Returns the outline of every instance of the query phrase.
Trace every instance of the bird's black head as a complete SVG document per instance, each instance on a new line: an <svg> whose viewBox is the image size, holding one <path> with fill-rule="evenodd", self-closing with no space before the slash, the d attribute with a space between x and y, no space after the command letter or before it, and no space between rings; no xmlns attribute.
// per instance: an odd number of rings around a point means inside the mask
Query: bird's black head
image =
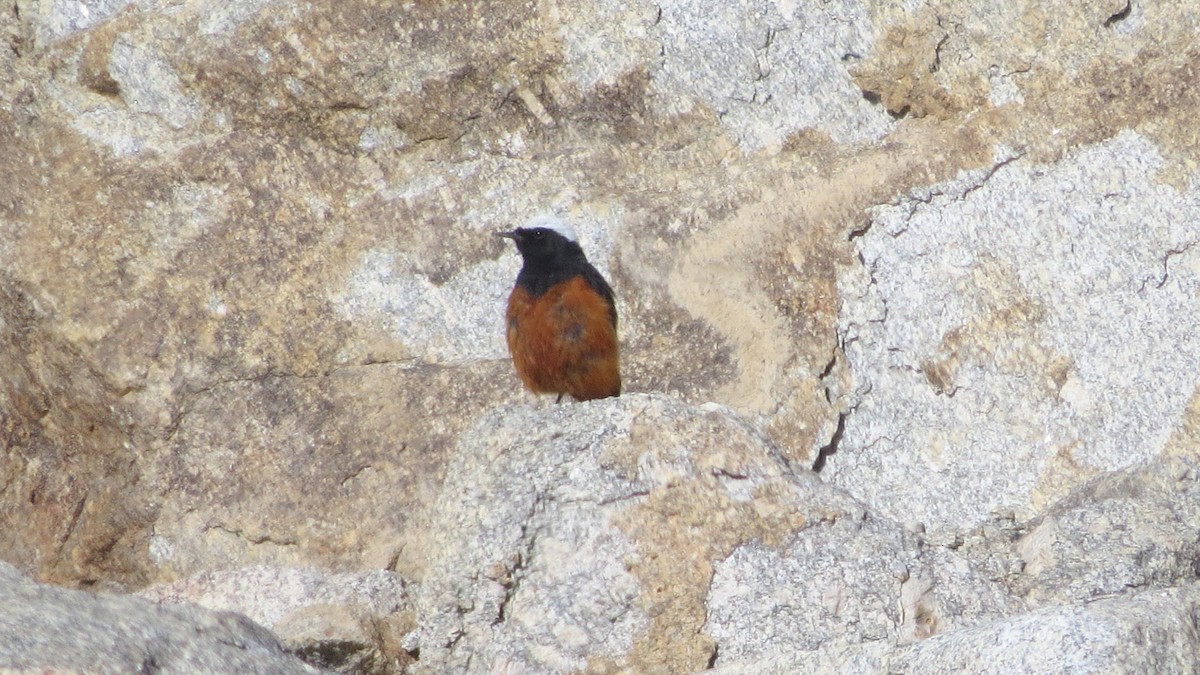
<svg viewBox="0 0 1200 675"><path fill-rule="evenodd" d="M526 264L539 268L550 267L558 264L567 264L584 259L584 255L572 229L567 225L558 221L548 221L506 232L497 232L497 236L513 239Z"/></svg>
<svg viewBox="0 0 1200 675"><path fill-rule="evenodd" d="M603 277L587 260L570 225L553 217L542 217L525 226L496 235L514 240L524 262L516 281L517 287L524 289L535 297L539 297L557 284L581 275L591 287L608 301L614 326L616 322L616 312L611 288Z"/></svg>

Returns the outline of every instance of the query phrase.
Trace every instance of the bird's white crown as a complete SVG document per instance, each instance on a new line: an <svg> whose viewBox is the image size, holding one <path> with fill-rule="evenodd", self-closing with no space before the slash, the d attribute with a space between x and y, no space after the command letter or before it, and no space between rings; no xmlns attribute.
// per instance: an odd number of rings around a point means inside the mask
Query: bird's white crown
<svg viewBox="0 0 1200 675"><path fill-rule="evenodd" d="M568 240L577 243L578 239L575 230L565 221L555 216L549 215L544 215L533 218L528 224L524 226L527 229L543 228L551 230L559 234Z"/></svg>

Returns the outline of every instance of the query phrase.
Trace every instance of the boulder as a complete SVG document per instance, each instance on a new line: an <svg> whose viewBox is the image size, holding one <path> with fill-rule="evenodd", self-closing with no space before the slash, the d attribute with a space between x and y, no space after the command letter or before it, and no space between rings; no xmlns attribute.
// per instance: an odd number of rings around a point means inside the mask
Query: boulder
<svg viewBox="0 0 1200 675"><path fill-rule="evenodd" d="M296 3L291 1L17 0L0 12L0 557L36 581L92 591L137 593L246 612L318 667L350 671L767 668L836 672L966 665L957 658L998 635L1036 651L1024 668L1076 659L1100 668L1176 666L1194 635L1186 620L1197 575L1197 316L1200 65L1192 0L996 3L981 0L649 2ZM618 400L555 407L523 391L507 360L502 311L521 261L493 232L548 214L571 221L590 259L616 288L625 396ZM1105 646L1139 632L1156 636L1177 617L1179 630L1160 647L1118 653ZM1000 656L977 667L1024 667ZM1100 617L1128 605L1129 623Z"/></svg>
<svg viewBox="0 0 1200 675"><path fill-rule="evenodd" d="M206 610L194 605L160 606L147 600L125 595L94 594L39 584L23 576L13 566L0 562L0 669L22 672L145 672L183 673L210 672L248 672L278 674L319 673L288 652L270 632L241 614Z"/></svg>

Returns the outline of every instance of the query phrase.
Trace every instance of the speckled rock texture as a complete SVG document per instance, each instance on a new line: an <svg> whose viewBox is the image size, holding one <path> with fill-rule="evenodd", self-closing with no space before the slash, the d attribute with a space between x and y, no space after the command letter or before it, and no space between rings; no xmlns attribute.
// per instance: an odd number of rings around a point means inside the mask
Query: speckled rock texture
<svg viewBox="0 0 1200 675"><path fill-rule="evenodd" d="M13 566L0 562L0 668L7 672L154 672L168 673L249 672L279 675L320 672L284 650L283 646L269 631L244 616L230 612L215 612L192 605L162 606L132 596L98 595L39 584L23 576Z"/></svg>
<svg viewBox="0 0 1200 675"><path fill-rule="evenodd" d="M327 574L315 569L257 566L248 568L203 572L178 581L153 585L140 591L139 596L163 605L188 603L222 611L242 614L274 632L286 648L307 662L324 670L346 673L395 673L415 660L402 648L402 641L415 628L416 618L408 590L400 576L385 570L371 570L357 573Z"/></svg>
<svg viewBox="0 0 1200 675"><path fill-rule="evenodd" d="M774 656L749 663L715 668L711 672L721 675L759 674L772 675L800 672L855 673L1013 673L1098 672L1127 673L1150 672L1188 673L1200 667L1195 646L1199 636L1195 615L1200 609L1200 587L1194 584L1189 587L1143 593L1133 597L1109 598L1084 605L1057 606L934 637L921 642L895 647L869 643L833 654L824 649Z"/></svg>
<svg viewBox="0 0 1200 675"><path fill-rule="evenodd" d="M631 394L621 399L535 411L523 406L502 411L468 435L450 469L434 525L436 552L419 594L421 666L430 672L525 667L547 672L571 672L590 668L682 672L699 669L715 657L717 641L704 623L713 619L709 583L715 579L713 565L746 544L779 546L794 534L865 516L854 502L805 472L795 476L760 433L719 406L689 407L670 397Z"/></svg>
<svg viewBox="0 0 1200 675"><path fill-rule="evenodd" d="M1008 153L994 169L969 174L873 211L870 227L856 242L863 265L842 277L846 303L840 318L854 387L837 460L829 462L829 476L893 518L917 520L937 529L967 527L1000 510L1028 518L1091 475L1123 469L1160 455L1200 383L1200 371L1179 366L1200 361L1200 323L1182 318L1200 315L1200 246L1200 198L1152 180L1164 159L1145 138L1126 130L1108 141L1071 153L1052 166L1022 162Z"/></svg>
<svg viewBox="0 0 1200 675"><path fill-rule="evenodd" d="M1191 0L1005 3L978 0L389 2L14 0L0 12L0 557L36 581L247 613L313 666L347 672L679 672L716 668L761 672L1130 670L1193 669L1200 548L1200 126L1200 19ZM625 397L560 407L522 391L506 357L502 313L520 258L492 233L549 213L568 220L617 293ZM962 660L985 645L1022 645L1030 660ZM1117 646L1132 635L1172 637Z"/></svg>

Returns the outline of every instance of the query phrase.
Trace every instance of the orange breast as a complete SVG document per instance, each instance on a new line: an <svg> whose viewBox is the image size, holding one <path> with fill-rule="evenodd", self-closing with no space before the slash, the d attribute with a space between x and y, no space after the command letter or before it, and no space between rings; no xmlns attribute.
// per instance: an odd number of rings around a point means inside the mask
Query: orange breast
<svg viewBox="0 0 1200 675"><path fill-rule="evenodd" d="M516 371L528 388L534 392L568 394L580 401L619 395L621 387L616 331L608 303L581 277L575 277L554 287L536 299L519 285L510 295L507 312L507 341Z"/></svg>

